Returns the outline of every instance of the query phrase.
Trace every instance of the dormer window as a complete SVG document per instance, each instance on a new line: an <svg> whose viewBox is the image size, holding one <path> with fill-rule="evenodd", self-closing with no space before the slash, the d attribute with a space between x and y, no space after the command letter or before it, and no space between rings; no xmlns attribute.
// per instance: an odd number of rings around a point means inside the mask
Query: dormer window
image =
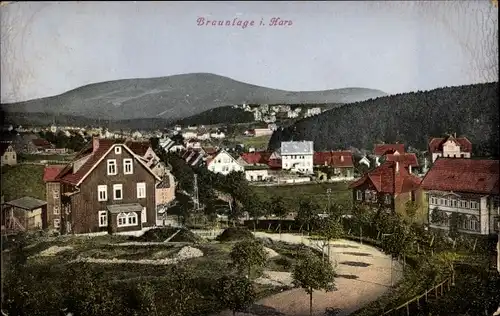
<svg viewBox="0 0 500 316"><path fill-rule="evenodd" d="M119 155L120 153L121 155L122 150L121 146L117 146L114 148L115 154Z"/></svg>

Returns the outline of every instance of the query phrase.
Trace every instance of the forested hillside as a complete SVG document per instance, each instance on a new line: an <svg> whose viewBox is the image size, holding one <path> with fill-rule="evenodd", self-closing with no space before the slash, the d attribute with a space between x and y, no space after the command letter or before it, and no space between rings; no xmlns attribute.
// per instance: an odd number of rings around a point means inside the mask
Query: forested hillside
<svg viewBox="0 0 500 316"><path fill-rule="evenodd" d="M179 120L175 123L185 126L186 125L204 125L227 124L231 124L253 122L254 120L254 116L252 112L247 112L242 109L235 108L231 106L225 106L208 110L198 114Z"/></svg>
<svg viewBox="0 0 500 316"><path fill-rule="evenodd" d="M473 144L475 154L483 156L490 155L498 156L499 150L499 121L498 82L464 86L440 88L435 90L414 92L393 95L347 105L325 112L320 115L301 120L290 126L274 133L268 146L271 150L280 147L280 142L288 140L313 140L316 150L344 149L353 146L357 148L372 149L375 142L384 142L388 143L398 141L421 150L427 150L428 138L443 136L449 133L454 133L467 136Z"/></svg>

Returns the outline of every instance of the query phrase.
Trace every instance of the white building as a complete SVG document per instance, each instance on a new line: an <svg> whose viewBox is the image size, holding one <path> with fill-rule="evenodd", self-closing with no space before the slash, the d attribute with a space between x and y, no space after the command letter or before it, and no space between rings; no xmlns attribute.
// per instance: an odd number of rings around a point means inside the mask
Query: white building
<svg viewBox="0 0 500 316"><path fill-rule="evenodd" d="M462 137L456 138L456 133L455 135L451 135L445 138L433 138L429 143L429 152L432 156L432 163L439 157L466 158L470 158L472 150L472 144L466 137Z"/></svg>
<svg viewBox="0 0 500 316"><path fill-rule="evenodd" d="M308 108L305 113L304 116L304 117L308 117L320 114L321 112L321 108L319 107L316 107L312 108Z"/></svg>
<svg viewBox="0 0 500 316"><path fill-rule="evenodd" d="M198 135L198 133L193 131L187 131L183 133L182 132L182 137L187 140L188 139L196 139Z"/></svg>
<svg viewBox="0 0 500 316"><path fill-rule="evenodd" d="M499 176L499 160L475 160L460 158L438 158L422 180L422 188L426 191L428 200L428 209L430 228L449 230L454 215L457 219L458 232L484 235L497 234L500 228Z"/></svg>
<svg viewBox="0 0 500 316"><path fill-rule="evenodd" d="M314 144L312 141L291 141L289 142L282 142L281 147L282 169L285 170L290 170L294 172L298 172L308 174L313 174L313 168Z"/></svg>
<svg viewBox="0 0 500 316"><path fill-rule="evenodd" d="M223 139L225 138L225 134L222 132L217 132L215 133L211 133L210 136L211 138L218 139Z"/></svg>
<svg viewBox="0 0 500 316"><path fill-rule="evenodd" d="M226 151L221 149L207 164L208 170L214 173L220 173L226 175L233 171L237 172L244 171L243 166L238 163L237 160Z"/></svg>
<svg viewBox="0 0 500 316"><path fill-rule="evenodd" d="M273 130L272 130L268 128L255 128L254 131L254 135L255 137L264 136L269 136L273 134Z"/></svg>

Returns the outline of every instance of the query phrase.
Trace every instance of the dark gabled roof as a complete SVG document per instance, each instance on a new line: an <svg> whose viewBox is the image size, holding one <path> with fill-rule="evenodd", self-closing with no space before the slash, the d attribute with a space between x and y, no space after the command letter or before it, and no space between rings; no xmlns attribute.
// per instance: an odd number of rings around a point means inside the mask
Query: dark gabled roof
<svg viewBox="0 0 500 316"><path fill-rule="evenodd" d="M31 210L36 209L43 206L47 204L47 202L42 200L37 199L32 197L27 196L11 201L7 202L4 204L11 206L19 208L30 211Z"/></svg>
<svg viewBox="0 0 500 316"><path fill-rule="evenodd" d="M409 166L413 167L417 167L419 166L417 157L415 153L406 153L402 154L390 154L386 155L387 162L388 161L397 161L402 165L405 167Z"/></svg>
<svg viewBox="0 0 500 316"><path fill-rule="evenodd" d="M125 145L137 155L143 157L151 146L150 142L148 141L139 142L137 141L130 141L130 140L125 142Z"/></svg>

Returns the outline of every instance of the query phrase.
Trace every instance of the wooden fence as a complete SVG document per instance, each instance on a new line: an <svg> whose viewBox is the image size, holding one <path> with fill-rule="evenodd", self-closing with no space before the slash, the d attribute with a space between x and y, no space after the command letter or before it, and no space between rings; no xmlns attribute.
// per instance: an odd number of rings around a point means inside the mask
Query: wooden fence
<svg viewBox="0 0 500 316"><path fill-rule="evenodd" d="M399 315L405 315L409 316L412 315L417 311L427 306L429 299L437 298L444 295L445 292L450 290L450 288L452 285L452 277L446 279L432 288L419 295L418 295L402 304L401 305L386 312L382 315L388 315L392 316Z"/></svg>

